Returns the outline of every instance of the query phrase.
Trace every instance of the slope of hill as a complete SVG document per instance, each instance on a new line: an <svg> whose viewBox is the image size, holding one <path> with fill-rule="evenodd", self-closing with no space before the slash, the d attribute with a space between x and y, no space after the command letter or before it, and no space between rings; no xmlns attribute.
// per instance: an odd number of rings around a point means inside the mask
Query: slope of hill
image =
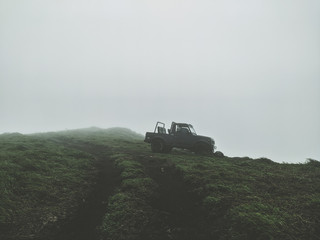
<svg viewBox="0 0 320 240"><path fill-rule="evenodd" d="M119 128L107 129L90 128L49 133L25 135L19 134L0 134L0 239L160 239L300 239L319 239L320 231L320 163L312 159L304 164L279 164L267 159L233 158L223 158L199 156L185 151L174 151L170 154L157 154L151 153L149 146L143 142L143 136L135 133L128 129Z"/></svg>

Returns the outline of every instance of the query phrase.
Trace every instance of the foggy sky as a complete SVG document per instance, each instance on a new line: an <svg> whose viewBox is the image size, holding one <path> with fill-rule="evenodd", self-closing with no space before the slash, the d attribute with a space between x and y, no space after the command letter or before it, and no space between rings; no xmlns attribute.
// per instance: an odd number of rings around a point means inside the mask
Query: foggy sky
<svg viewBox="0 0 320 240"><path fill-rule="evenodd" d="M171 121L192 123L198 133L215 138L218 149L230 156L266 157L279 162L304 162L306 158L320 159L320 2L316 0L216 0L167 0L157 1L135 0L57 0L53 1L37 0L0 0L0 133L9 132L34 133L95 126L106 128L118 126L127 127L142 134L153 129L156 121L164 121L169 128Z"/></svg>

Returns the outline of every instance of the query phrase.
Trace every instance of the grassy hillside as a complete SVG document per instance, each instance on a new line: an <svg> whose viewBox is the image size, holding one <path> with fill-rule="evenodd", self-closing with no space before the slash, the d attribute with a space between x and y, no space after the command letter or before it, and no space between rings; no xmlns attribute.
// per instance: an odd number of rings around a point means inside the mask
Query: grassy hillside
<svg viewBox="0 0 320 240"><path fill-rule="evenodd" d="M267 159L231 158L225 157L221 158L200 156L184 151L175 150L170 154L154 154L143 140L143 136L122 128L106 129L91 128L33 135L9 134L0 135L0 239L160 239L319 239L320 233L320 165L318 161L311 160L304 164L279 164Z"/></svg>
<svg viewBox="0 0 320 240"><path fill-rule="evenodd" d="M75 199L83 198L90 176L89 172L93 167L92 157L87 153L66 147L53 141L44 139L39 136L26 136L19 134L9 134L0 136L0 221L1 233L12 232L12 234L34 234L31 229L38 233L48 222L55 222L59 216L63 216L70 210L78 205Z"/></svg>

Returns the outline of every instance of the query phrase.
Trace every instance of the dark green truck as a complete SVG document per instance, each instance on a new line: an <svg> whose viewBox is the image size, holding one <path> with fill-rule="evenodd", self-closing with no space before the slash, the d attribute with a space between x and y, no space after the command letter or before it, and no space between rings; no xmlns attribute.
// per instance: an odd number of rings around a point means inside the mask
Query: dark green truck
<svg viewBox="0 0 320 240"><path fill-rule="evenodd" d="M197 135L192 125L185 123L180 123L172 122L171 128L166 131L165 124L161 122L157 122L155 127L154 132L147 132L144 141L151 144L151 151L159 153L171 152L172 148L176 148L187 149L193 152L203 154L210 154L214 153L215 146L215 142L212 138L204 136Z"/></svg>

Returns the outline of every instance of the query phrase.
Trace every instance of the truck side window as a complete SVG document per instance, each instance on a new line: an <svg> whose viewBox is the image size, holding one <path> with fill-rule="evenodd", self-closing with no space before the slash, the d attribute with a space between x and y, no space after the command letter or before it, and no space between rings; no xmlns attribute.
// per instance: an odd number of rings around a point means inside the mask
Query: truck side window
<svg viewBox="0 0 320 240"><path fill-rule="evenodd" d="M184 127L182 128L181 129L181 133L186 134L190 132L188 128Z"/></svg>

